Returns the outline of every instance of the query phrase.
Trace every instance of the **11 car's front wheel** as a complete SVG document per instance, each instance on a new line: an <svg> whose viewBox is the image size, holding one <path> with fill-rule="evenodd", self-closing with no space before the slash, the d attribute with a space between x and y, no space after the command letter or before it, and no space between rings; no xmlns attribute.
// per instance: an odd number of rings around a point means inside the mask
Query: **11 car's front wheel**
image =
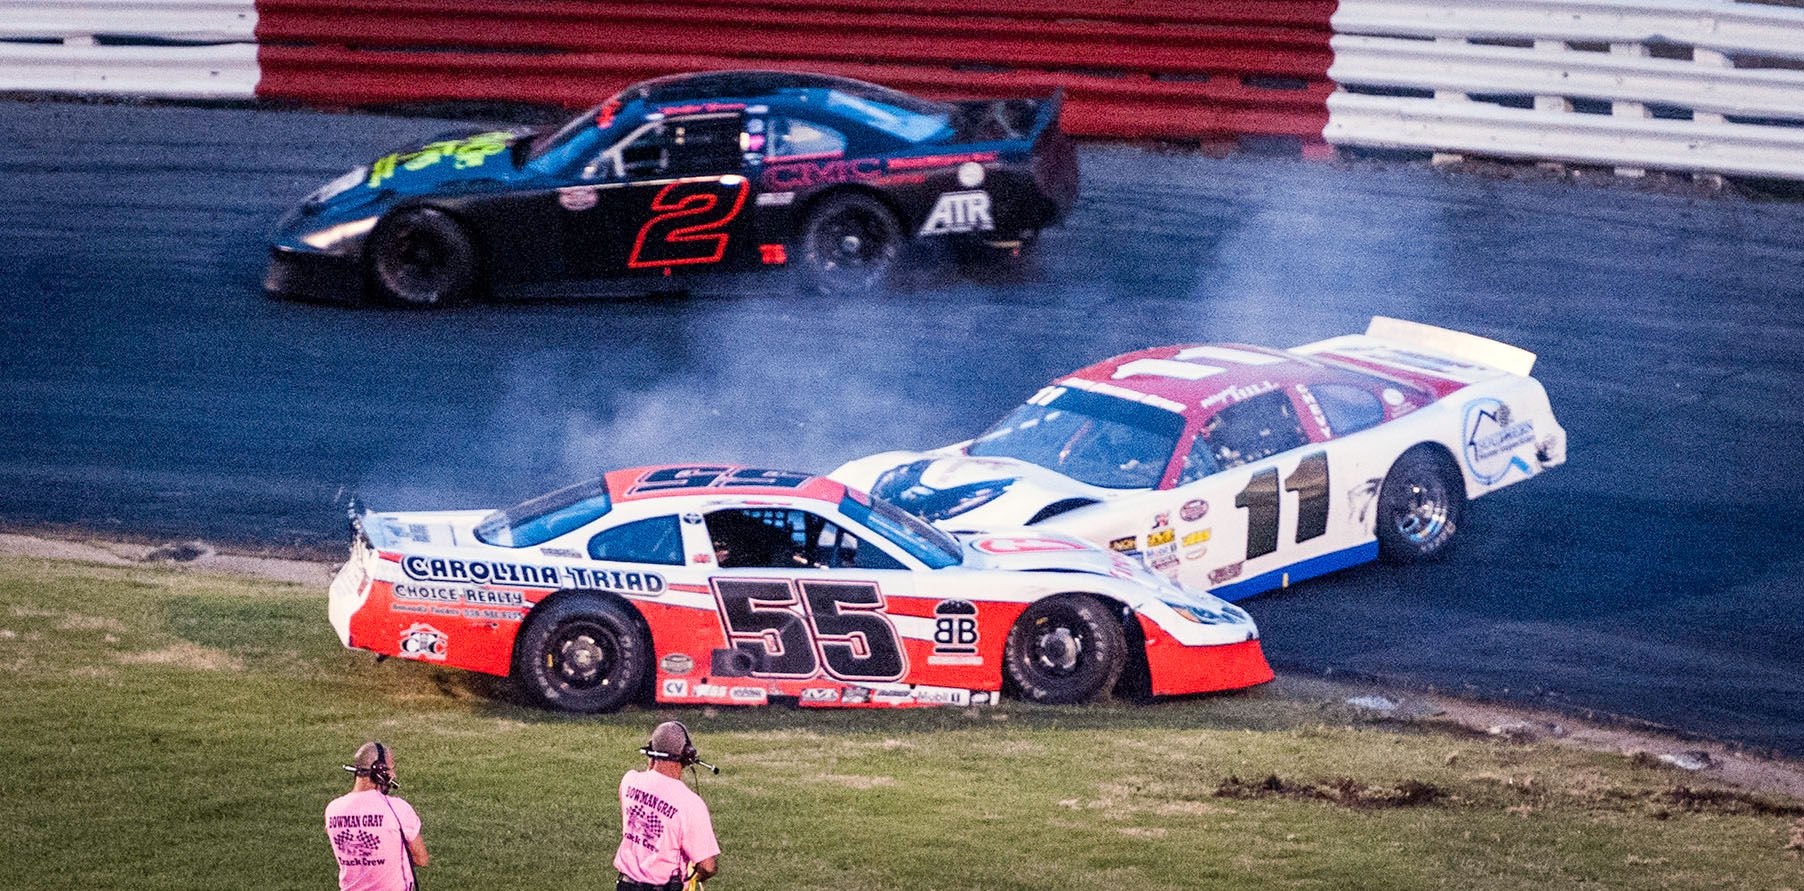
<svg viewBox="0 0 1804 891"><path fill-rule="evenodd" d="M396 305L421 308L457 303L469 298L476 287L477 251L461 224L443 211L429 207L407 207L385 216L372 232L365 248L372 290L386 302Z"/></svg>
<svg viewBox="0 0 1804 891"><path fill-rule="evenodd" d="M617 604L597 597L577 596L558 600L534 612L519 636L513 673L525 692L544 705L559 710L588 713L612 711L628 703L639 693L651 671L650 641L633 616Z"/></svg>
<svg viewBox="0 0 1804 891"><path fill-rule="evenodd" d="M1110 691L1119 680L1126 664L1126 636L1120 621L1101 601L1088 595L1066 594L1045 599L1031 605L1014 625L1006 642L1004 663L1009 680L1023 697L1039 703L1063 704L1086 702Z"/></svg>

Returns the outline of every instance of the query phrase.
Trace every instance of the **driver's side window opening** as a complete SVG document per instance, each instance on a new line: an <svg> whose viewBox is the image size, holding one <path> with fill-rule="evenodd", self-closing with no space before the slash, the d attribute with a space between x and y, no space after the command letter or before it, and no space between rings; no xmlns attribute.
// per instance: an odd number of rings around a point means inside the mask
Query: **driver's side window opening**
<svg viewBox="0 0 1804 891"><path fill-rule="evenodd" d="M1207 421L1199 434L1199 440L1206 440L1211 455L1221 469L1228 469L1302 446L1308 442L1287 392L1278 389L1223 408Z"/></svg>
<svg viewBox="0 0 1804 891"><path fill-rule="evenodd" d="M617 173L631 179L640 179L728 173L738 171L742 164L740 139L742 125L738 114L674 119L650 124L638 131L617 149Z"/></svg>
<svg viewBox="0 0 1804 891"><path fill-rule="evenodd" d="M830 568L901 569L902 565L879 548L860 541L856 536L823 518L806 511L790 509L760 508L720 510L707 514L705 520L715 552L716 564L723 568L825 569Z"/></svg>

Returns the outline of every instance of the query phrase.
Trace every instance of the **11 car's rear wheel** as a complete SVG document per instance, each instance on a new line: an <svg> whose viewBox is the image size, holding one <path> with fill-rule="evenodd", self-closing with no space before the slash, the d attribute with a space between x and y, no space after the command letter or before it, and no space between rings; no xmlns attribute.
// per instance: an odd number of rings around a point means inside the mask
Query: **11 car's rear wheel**
<svg viewBox="0 0 1804 891"><path fill-rule="evenodd" d="M453 217L433 207L406 207L387 215L373 230L366 246L371 286L378 296L391 304L424 308L461 302L471 296L476 287L477 253L468 233Z"/></svg>
<svg viewBox="0 0 1804 891"><path fill-rule="evenodd" d="M857 192L841 192L825 197L812 209L804 225L799 244L799 270L813 290L830 295L867 293L881 287L900 255L902 246L902 229L895 216L882 202L871 196Z"/></svg>
<svg viewBox="0 0 1804 891"><path fill-rule="evenodd" d="M1465 501L1461 475L1445 454L1429 446L1417 446L1407 451L1393 464L1382 485L1378 499L1376 534L1379 540L1381 555L1394 562L1413 562L1437 558L1451 546L1458 528Z"/></svg>
<svg viewBox="0 0 1804 891"><path fill-rule="evenodd" d="M651 643L633 615L616 603L589 595L560 599L534 612L519 636L513 674L527 694L550 708L588 713L612 711L628 703L641 691L651 670Z"/></svg>
<svg viewBox="0 0 1804 891"><path fill-rule="evenodd" d="M1097 598L1080 594L1065 594L1033 603L1014 624L1006 643L1004 664L1009 679L1022 697L1039 703L1062 704L1085 702L1113 690L1126 664L1126 634L1114 613Z"/></svg>

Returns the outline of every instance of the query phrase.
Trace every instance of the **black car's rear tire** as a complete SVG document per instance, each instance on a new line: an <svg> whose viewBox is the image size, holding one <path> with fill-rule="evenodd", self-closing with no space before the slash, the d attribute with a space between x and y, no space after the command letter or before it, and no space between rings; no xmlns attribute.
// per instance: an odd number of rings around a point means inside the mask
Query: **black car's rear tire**
<svg viewBox="0 0 1804 891"><path fill-rule="evenodd" d="M1431 446L1419 445L1405 452L1393 465L1382 483L1377 504L1376 532L1382 557L1392 562L1407 563L1435 559L1445 554L1454 541L1466 501L1462 476L1445 453Z"/></svg>
<svg viewBox="0 0 1804 891"><path fill-rule="evenodd" d="M552 709L585 713L613 711L633 700L643 689L651 672L652 658L650 639L630 610L611 601L593 596L564 597L534 611L517 639L513 673L516 682L527 696Z"/></svg>
<svg viewBox="0 0 1804 891"><path fill-rule="evenodd" d="M1032 604L1015 623L1006 641L1004 663L1007 676L1018 693L1031 701L1049 704L1083 703L1111 691L1119 680L1126 664L1126 636L1120 620L1102 601L1085 594L1065 594L1047 598Z"/></svg>
<svg viewBox="0 0 1804 891"><path fill-rule="evenodd" d="M410 207L397 210L384 217L371 233L365 247L371 290L382 301L404 307L427 308L463 302L473 296L477 281L477 251L465 228L444 211L429 207Z"/></svg>
<svg viewBox="0 0 1804 891"><path fill-rule="evenodd" d="M798 269L809 289L828 295L854 295L872 292L882 286L900 257L903 243L901 224L887 206L872 196L858 192L838 192L825 197L811 209L802 229L798 245Z"/></svg>

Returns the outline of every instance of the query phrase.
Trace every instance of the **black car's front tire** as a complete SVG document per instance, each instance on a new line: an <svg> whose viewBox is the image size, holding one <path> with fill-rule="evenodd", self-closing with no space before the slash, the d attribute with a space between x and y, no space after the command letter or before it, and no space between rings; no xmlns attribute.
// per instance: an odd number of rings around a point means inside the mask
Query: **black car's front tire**
<svg viewBox="0 0 1804 891"><path fill-rule="evenodd" d="M829 295L851 295L868 293L882 286L900 257L903 241L901 224L887 206L872 196L858 192L838 192L822 198L810 211L803 226L798 246L799 270L810 289Z"/></svg>
<svg viewBox="0 0 1804 891"><path fill-rule="evenodd" d="M390 213L378 223L364 246L373 295L393 305L417 308L427 308L463 302L475 294L477 280L477 252L472 238L459 222L444 211L429 207L405 207Z"/></svg>
<svg viewBox="0 0 1804 891"><path fill-rule="evenodd" d="M1119 680L1126 664L1126 634L1120 621L1106 605L1095 597L1081 594L1066 594L1050 597L1032 604L1015 623L1006 641L1004 663L1007 676L1021 696L1032 701L1049 704L1066 704L1086 702L1111 691Z"/></svg>
<svg viewBox="0 0 1804 891"><path fill-rule="evenodd" d="M614 711L633 700L642 690L651 671L652 655L649 637L629 610L617 603L591 595L566 596L534 611L517 640L513 675L524 693L539 703L557 710L585 713Z"/></svg>
<svg viewBox="0 0 1804 891"><path fill-rule="evenodd" d="M1453 543L1466 501L1462 476L1445 453L1432 446L1418 445L1402 454L1386 474L1378 496L1376 530L1381 555L1389 561L1403 563L1431 560L1442 556Z"/></svg>

